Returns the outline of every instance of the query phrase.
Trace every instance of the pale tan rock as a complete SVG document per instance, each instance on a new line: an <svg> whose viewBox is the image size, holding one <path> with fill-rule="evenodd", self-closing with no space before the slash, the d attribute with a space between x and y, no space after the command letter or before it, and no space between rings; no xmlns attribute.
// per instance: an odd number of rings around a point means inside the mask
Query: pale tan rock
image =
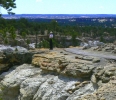
<svg viewBox="0 0 116 100"><path fill-rule="evenodd" d="M75 85L76 86L82 83L80 82L76 82Z"/></svg>
<svg viewBox="0 0 116 100"><path fill-rule="evenodd" d="M93 83L97 83L97 79L96 79L95 75L92 75L91 80Z"/></svg>

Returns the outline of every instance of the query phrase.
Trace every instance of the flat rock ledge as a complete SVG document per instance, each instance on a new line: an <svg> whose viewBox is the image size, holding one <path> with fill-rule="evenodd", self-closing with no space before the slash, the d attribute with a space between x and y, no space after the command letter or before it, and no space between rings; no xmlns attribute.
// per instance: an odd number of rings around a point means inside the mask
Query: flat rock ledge
<svg viewBox="0 0 116 100"><path fill-rule="evenodd" d="M90 79L93 75L94 77L94 78L102 80L104 82L108 82L110 79L110 77L116 74L116 68L115 61L105 60L107 59L90 56L88 56L80 55L70 54L66 52L57 52L53 51L55 52L50 52L39 54L35 54L32 59L32 65L36 66L34 67L38 67L40 68L44 71L48 71L57 73L63 75L79 78L86 79Z"/></svg>
<svg viewBox="0 0 116 100"><path fill-rule="evenodd" d="M66 54L64 54L57 52L48 52L50 53L40 54L35 54L32 59L32 64L37 67L40 67L42 70L47 71L56 72L60 74L62 74L68 76L72 76L78 78L90 78L91 74L92 74L92 70L93 70L95 66L94 65L90 60L90 59L85 58L84 60L80 59L80 58L78 59L76 55L76 57L65 53Z"/></svg>

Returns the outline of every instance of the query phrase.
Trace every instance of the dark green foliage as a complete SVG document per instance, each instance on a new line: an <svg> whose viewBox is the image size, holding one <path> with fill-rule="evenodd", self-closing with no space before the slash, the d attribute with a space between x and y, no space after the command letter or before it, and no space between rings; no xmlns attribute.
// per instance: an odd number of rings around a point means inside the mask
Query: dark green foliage
<svg viewBox="0 0 116 100"><path fill-rule="evenodd" d="M0 34L2 39L4 43L4 44L8 44L7 33L8 30L7 27L5 28L1 30L0 29Z"/></svg>
<svg viewBox="0 0 116 100"><path fill-rule="evenodd" d="M30 40L28 38L26 41L28 49L29 49Z"/></svg>
<svg viewBox="0 0 116 100"><path fill-rule="evenodd" d="M25 31L21 33L21 35L25 41L26 35L27 35Z"/></svg>
<svg viewBox="0 0 116 100"><path fill-rule="evenodd" d="M82 25L74 24L76 25L69 24L65 25L63 24L59 24L58 21L54 20L50 20L52 21L48 23L49 22L44 23L46 22L41 23L39 22L30 21L27 19L23 18L15 20L15 19L6 20L2 18L0 18L0 33L2 37L3 38L5 43L7 43L7 36L6 32L9 31L11 38L15 40L16 36L14 35L16 35L14 31L18 31L19 36L20 34L26 41L26 36L29 35L35 35L36 39L35 44L36 42L36 47L49 47L49 45L48 38L45 38L46 41L44 41L37 46L38 41L36 41L40 39L37 39L38 35L44 35L44 31L47 30L49 35L50 30L51 31L52 31L54 35L53 43L54 47L68 47L70 45L74 46L78 46L79 45L79 41L75 38L80 37L87 37L94 38L99 37L101 42L106 42L104 37L107 36L107 32L110 36L112 36L116 37L116 28L110 26L108 27L100 26L99 24L97 25L90 26L92 23L89 24L89 23L85 21L86 22ZM66 39L66 36L70 36L73 37L69 40ZM115 18L113 23L116 22ZM82 21L85 20L84 18ZM91 20L89 19L88 19L86 20ZM86 25L87 23L88 25L88 26ZM58 34L59 36L59 37L57 36ZM70 42L70 44L67 43ZM106 23L105 24L106 26Z"/></svg>
<svg viewBox="0 0 116 100"><path fill-rule="evenodd" d="M9 15L10 14L14 14L12 11L13 8L17 8L16 7L15 1L17 0L0 0L0 7L2 7L6 9Z"/></svg>
<svg viewBox="0 0 116 100"><path fill-rule="evenodd" d="M11 39L15 40L16 37L15 28L12 26L9 31Z"/></svg>
<svg viewBox="0 0 116 100"><path fill-rule="evenodd" d="M40 42L37 47L40 48L49 48L49 41L45 40L44 40Z"/></svg>
<svg viewBox="0 0 116 100"><path fill-rule="evenodd" d="M104 38L103 37L102 35L100 38L100 42L105 42Z"/></svg>

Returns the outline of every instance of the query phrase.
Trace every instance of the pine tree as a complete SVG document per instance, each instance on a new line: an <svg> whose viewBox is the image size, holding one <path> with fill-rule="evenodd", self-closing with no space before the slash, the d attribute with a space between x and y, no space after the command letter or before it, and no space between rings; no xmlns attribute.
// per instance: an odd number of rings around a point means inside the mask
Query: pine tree
<svg viewBox="0 0 116 100"><path fill-rule="evenodd" d="M6 27L5 29L1 30L0 29L0 34L2 37L2 41L3 39L4 44L8 44L8 37L7 36L8 28Z"/></svg>
<svg viewBox="0 0 116 100"><path fill-rule="evenodd" d="M11 40L12 45L17 45L16 36L17 36L15 30L16 29L12 26L11 26L9 31L10 35L9 33L10 37L10 38L12 41Z"/></svg>
<svg viewBox="0 0 116 100"><path fill-rule="evenodd" d="M12 11L13 8L16 8L16 4L15 1L17 0L0 0L0 7L2 7L6 9L9 15L10 14L14 14ZM0 15L3 15L1 13L0 11Z"/></svg>

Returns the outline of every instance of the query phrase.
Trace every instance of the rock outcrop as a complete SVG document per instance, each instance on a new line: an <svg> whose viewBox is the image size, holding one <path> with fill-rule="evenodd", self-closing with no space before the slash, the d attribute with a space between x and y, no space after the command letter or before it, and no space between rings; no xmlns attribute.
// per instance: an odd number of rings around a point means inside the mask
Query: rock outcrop
<svg viewBox="0 0 116 100"><path fill-rule="evenodd" d="M89 94L80 98L75 99L78 100L116 100L116 76L112 77L112 79L110 81L110 82L102 84L103 85L99 88L98 89L97 91L92 94Z"/></svg>
<svg viewBox="0 0 116 100"><path fill-rule="evenodd" d="M77 85L80 89L78 90L78 94L75 96L79 96L83 93L84 94L86 94L94 92L94 87L93 87L91 82L85 82L76 78L68 77L67 77L53 73L46 73L42 71L42 69L35 67L31 65L25 64L22 65L17 67L15 67L11 70L0 75L1 82L0 83L0 90L1 88L0 94L3 99L4 100L65 100L70 97L73 93L73 92L77 90ZM76 84L79 83L78 85ZM70 98L69 100L71 100Z"/></svg>
<svg viewBox="0 0 116 100"><path fill-rule="evenodd" d="M64 75L70 77L68 76L74 77L80 79L91 79L92 84L94 88L95 89L96 89L95 93L91 94L91 93L87 95L87 97L82 95L84 95L87 93L82 92L82 94L78 91L80 91L80 87L84 85L83 84L78 82L75 88L71 89L68 90L69 93L72 93L72 95L65 100L87 100L83 98L85 97L88 100L94 100L94 96L96 92L97 93L96 98L96 100L114 100L116 99L115 95L116 91L116 89L111 89L113 88L111 84L113 83L115 87L116 83L115 85L115 77L113 81L110 80L116 76L116 64L114 59L114 61L109 59L109 60L107 59L91 56L78 55L74 56L72 53L72 55L64 53L64 54L56 52L51 52L46 54L42 54L36 55L36 53L33 57L32 64L36 66L36 67L40 67L41 69L45 71L56 72L56 73ZM110 92L108 92L110 96L106 95L108 89L104 90L101 91L102 87L103 89L107 88L108 85L110 89ZM86 84L90 83L87 80L87 82L83 82ZM88 88L90 84L87 86ZM85 88L84 86L83 91ZM102 95L102 97L99 96ZM90 94L90 98L89 96Z"/></svg>
<svg viewBox="0 0 116 100"><path fill-rule="evenodd" d="M56 72L67 76L71 76L81 78L90 78L90 77L92 73L92 71L95 66L95 64L90 62L92 61L91 60L95 59L93 58L88 59L85 57L82 58L84 59L81 59L76 56L77 57L73 56L73 57L67 54L64 54L56 52L49 52L51 53L41 54L36 54L33 56L32 63L34 66L39 67L44 70Z"/></svg>
<svg viewBox="0 0 116 100"><path fill-rule="evenodd" d="M15 47L4 47L1 49L0 50L0 73L1 73L8 70L10 68L15 65L20 65L26 63L31 64L32 60L32 56L37 53L38 54L46 52L46 50L33 50L35 51L31 50L28 50L22 47L17 47L19 46Z"/></svg>
<svg viewBox="0 0 116 100"><path fill-rule="evenodd" d="M76 55L71 53L66 52L60 49L60 50L47 51L47 52L35 54L33 50L32 64L24 64L19 66L15 66L10 69L8 70L10 71L5 72L0 75L0 97L4 100L115 100L116 98L116 64L115 60L108 60L108 59L91 56L80 55Z"/></svg>

